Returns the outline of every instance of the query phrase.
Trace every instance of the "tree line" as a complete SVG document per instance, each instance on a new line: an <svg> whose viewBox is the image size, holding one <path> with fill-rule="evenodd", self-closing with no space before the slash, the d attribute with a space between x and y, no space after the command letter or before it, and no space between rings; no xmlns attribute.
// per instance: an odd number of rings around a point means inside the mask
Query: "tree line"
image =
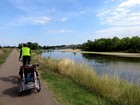
<svg viewBox="0 0 140 105"><path fill-rule="evenodd" d="M107 38L95 39L94 41L90 40L89 39L86 43L74 45L75 44L71 45L67 45L51 46L42 46L35 42L34 43L32 42L27 42L28 46L29 47L33 50L46 49L44 50L49 49L61 49L70 48L75 49L79 48L77 49L82 49L84 51L91 51L108 52L135 52L133 53L138 52L140 52L140 37L138 36L134 36L131 38L127 37L121 38L115 37L111 38ZM3 46L5 47L0 46L0 48L21 48L22 46L21 42L18 46L19 47L13 46Z"/></svg>
<svg viewBox="0 0 140 105"><path fill-rule="evenodd" d="M122 52L140 52L140 37L136 36L131 37L133 38L126 37L122 38L121 39L117 37L109 38L105 38L97 39L93 41L89 40L85 43L82 44L82 50L87 51L92 51L107 52L115 52L113 51Z"/></svg>
<svg viewBox="0 0 140 105"><path fill-rule="evenodd" d="M49 46L45 46L47 45L42 46L40 45L36 42L28 42L26 43L29 48L31 48L31 50L40 50L45 49L43 50L54 49L52 50L57 49L63 49L70 48L74 49L79 47L80 46L82 45L72 45L74 44L70 45L63 45ZM22 43L19 43L18 46L0 46L0 48L17 48L21 49L22 47Z"/></svg>
<svg viewBox="0 0 140 105"><path fill-rule="evenodd" d="M44 50L51 49L57 49L66 48L66 45L62 45L52 46L45 46L47 45L42 46L35 42L34 43L32 42L27 42L27 46L31 49L33 50L37 50L44 49ZM22 48L22 44L21 42L18 46L19 49Z"/></svg>

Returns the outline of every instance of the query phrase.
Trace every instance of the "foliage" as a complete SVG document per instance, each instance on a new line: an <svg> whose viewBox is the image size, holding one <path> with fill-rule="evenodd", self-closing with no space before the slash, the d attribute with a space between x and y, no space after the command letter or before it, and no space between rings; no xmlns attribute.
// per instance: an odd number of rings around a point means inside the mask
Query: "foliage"
<svg viewBox="0 0 140 105"><path fill-rule="evenodd" d="M82 45L82 50L89 51L93 51L108 52L116 51L131 52L140 52L140 37L136 36L131 37L133 38L125 37L121 39L117 37L113 37L112 39L110 38L105 38L97 39L93 41L89 40L85 43Z"/></svg>
<svg viewBox="0 0 140 105"><path fill-rule="evenodd" d="M34 42L36 43L28 42L27 45L33 50L37 50L39 47L38 43Z"/></svg>

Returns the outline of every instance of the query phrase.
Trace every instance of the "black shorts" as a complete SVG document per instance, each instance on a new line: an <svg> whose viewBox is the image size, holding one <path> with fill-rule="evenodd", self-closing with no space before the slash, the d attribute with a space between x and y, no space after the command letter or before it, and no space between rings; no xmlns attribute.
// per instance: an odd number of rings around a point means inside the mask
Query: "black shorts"
<svg viewBox="0 0 140 105"><path fill-rule="evenodd" d="M23 56L23 65L29 65L30 64L31 58L30 56Z"/></svg>

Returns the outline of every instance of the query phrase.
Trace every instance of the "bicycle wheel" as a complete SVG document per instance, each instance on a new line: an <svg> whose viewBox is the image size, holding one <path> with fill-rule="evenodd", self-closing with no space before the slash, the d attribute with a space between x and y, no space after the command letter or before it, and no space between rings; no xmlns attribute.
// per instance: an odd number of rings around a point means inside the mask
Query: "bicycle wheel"
<svg viewBox="0 0 140 105"><path fill-rule="evenodd" d="M36 88L39 93L41 90L41 85L40 80L41 79L37 78L37 83L38 87Z"/></svg>

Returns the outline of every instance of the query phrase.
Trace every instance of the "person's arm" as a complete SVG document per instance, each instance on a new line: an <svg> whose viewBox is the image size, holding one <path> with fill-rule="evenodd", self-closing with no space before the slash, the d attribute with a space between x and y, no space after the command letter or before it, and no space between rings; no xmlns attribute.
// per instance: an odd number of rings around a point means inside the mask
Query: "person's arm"
<svg viewBox="0 0 140 105"><path fill-rule="evenodd" d="M19 60L21 58L22 54L22 50L21 48L20 53Z"/></svg>
<svg viewBox="0 0 140 105"><path fill-rule="evenodd" d="M31 48L30 50L30 56L31 54Z"/></svg>

